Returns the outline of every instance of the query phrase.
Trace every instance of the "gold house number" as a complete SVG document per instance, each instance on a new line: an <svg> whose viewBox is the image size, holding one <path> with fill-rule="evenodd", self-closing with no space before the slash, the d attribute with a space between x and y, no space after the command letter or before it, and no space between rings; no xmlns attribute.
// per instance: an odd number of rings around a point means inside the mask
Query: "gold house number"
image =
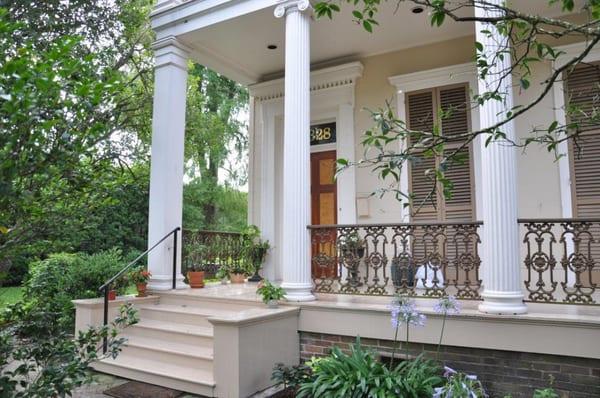
<svg viewBox="0 0 600 398"><path fill-rule="evenodd" d="M310 141L311 145L316 145L328 143L332 143L336 141L336 128L335 123L328 123L316 125L311 126L310 131Z"/></svg>
<svg viewBox="0 0 600 398"><path fill-rule="evenodd" d="M317 127L311 129L311 141L321 141L328 140L330 139L332 134L331 132L331 128L329 127L321 128Z"/></svg>

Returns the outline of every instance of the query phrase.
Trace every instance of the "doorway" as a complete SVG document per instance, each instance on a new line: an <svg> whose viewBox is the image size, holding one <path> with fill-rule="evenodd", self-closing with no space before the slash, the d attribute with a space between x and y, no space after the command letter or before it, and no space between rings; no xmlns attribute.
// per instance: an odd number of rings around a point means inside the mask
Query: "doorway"
<svg viewBox="0 0 600 398"><path fill-rule="evenodd" d="M337 189L335 177L336 161L336 150L311 153L311 221L312 225L331 225L337 223ZM318 240L320 244L312 243L312 257L316 259L317 253L326 254L330 261L322 262L323 261L312 262L312 276L318 278L336 278L338 274L337 267L337 260L335 244L336 240L336 228L327 229L313 230L313 233L320 234Z"/></svg>

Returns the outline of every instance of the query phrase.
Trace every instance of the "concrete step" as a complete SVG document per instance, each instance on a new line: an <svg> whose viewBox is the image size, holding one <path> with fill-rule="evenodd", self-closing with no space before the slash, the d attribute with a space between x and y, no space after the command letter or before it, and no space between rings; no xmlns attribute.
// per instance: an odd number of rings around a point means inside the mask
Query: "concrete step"
<svg viewBox="0 0 600 398"><path fill-rule="evenodd" d="M126 333L123 337L127 338L125 345L128 349L132 347L141 350L146 350L153 351L155 356L163 356L165 361L178 361L180 357L192 359L196 359L203 362L208 361L213 362L213 349L212 345L203 347L198 345L190 344L185 344L175 339L164 341L157 340L153 338L145 336L128 336Z"/></svg>
<svg viewBox="0 0 600 398"><path fill-rule="evenodd" d="M124 337L131 339L138 338L153 339L159 342L166 342L184 347L186 351L189 347L201 347L212 348L213 344L213 328L194 325L171 323L149 319L143 319L140 322L125 329L123 333ZM176 349L175 345L171 345Z"/></svg>
<svg viewBox="0 0 600 398"><path fill-rule="evenodd" d="M170 365L209 372L212 374L213 368L213 359L212 350L203 352L195 349L195 352L190 348L189 352L184 352L177 350L167 348L166 344L158 344L153 343L149 344L139 338L126 343L121 353L116 359L118 363L121 356L136 358L139 362L157 362L164 365Z"/></svg>
<svg viewBox="0 0 600 398"><path fill-rule="evenodd" d="M94 363L92 367L98 371L119 376L125 378L144 382L204 396L209 397L215 397L215 383L212 371L197 369L170 363L166 363L155 359L141 359L134 353L128 353L124 351L115 359L107 359Z"/></svg>
<svg viewBox="0 0 600 398"><path fill-rule="evenodd" d="M191 289L191 292L186 290L176 291L161 292L160 304L179 305L184 305L190 307L197 307L210 310L239 311L245 310L262 305L258 295L256 303L241 299L232 298L214 297L204 295L194 294L195 289Z"/></svg>
<svg viewBox="0 0 600 398"><path fill-rule="evenodd" d="M235 314L236 310L225 310L213 308L206 308L193 306L164 304L146 305L140 306L140 320L153 320L166 322L170 323L192 325L204 327L212 327L207 318L214 316L231 316Z"/></svg>

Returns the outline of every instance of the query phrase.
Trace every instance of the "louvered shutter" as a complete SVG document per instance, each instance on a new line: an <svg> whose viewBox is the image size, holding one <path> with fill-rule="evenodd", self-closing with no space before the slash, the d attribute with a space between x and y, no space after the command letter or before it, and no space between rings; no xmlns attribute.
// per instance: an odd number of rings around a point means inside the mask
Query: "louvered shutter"
<svg viewBox="0 0 600 398"><path fill-rule="evenodd" d="M438 107L444 112L444 117L441 121L441 130L443 135L454 138L446 146L448 152L459 147L465 139L464 135L469 131L469 124L468 99L467 88L463 85L433 89L427 91L407 94L407 117L408 127L413 130L432 131L437 112L435 111ZM453 182L452 197L445 200L438 195L431 198L412 217L412 222L459 221L472 221L474 200L472 178L470 146L461 151L461 156L465 162L454 162L446 167L446 176ZM410 166L410 192L414 195L413 210L419 206L431 191L433 184L432 177L425 176L425 171L439 166L440 159L426 158L421 157L418 161L412 162Z"/></svg>
<svg viewBox="0 0 600 398"><path fill-rule="evenodd" d="M452 196L449 200L442 197L439 186L436 194L427 199L435 183L433 178L425 174L425 170L433 170L440 166L440 158L419 157L418 161L413 161L410 166L410 191L413 196L412 221L419 223L433 223L441 221L450 221L457 222L473 220L473 196L470 145L460 152L464 162L455 162L447 166L445 174L453 183ZM452 151L460 147L465 139L464 134L469 131L468 95L464 85L432 89L427 91L407 94L407 119L408 127L413 130L431 131L438 116L437 109L442 109L444 116L441 121L441 134L452 138L446 145L447 151ZM413 245L413 253L417 266L427 262L426 255L434 255L431 250L436 239L440 250L444 244L441 236L428 236L424 234L424 229L420 227L415 230ZM452 228L448 228L446 235L450 243L446 247L448 258L456 257L456 248L453 244Z"/></svg>
<svg viewBox="0 0 600 398"><path fill-rule="evenodd" d="M459 222L473 220L473 196L470 146L459 152L462 162L454 162L447 167L446 176L453 184L451 199L446 199L443 208L445 221ZM444 114L441 123L443 136L452 137L452 141L447 147L447 151L457 148L465 141L465 135L469 132L468 103L467 91L465 86L459 86L439 89L440 107Z"/></svg>
<svg viewBox="0 0 600 398"><path fill-rule="evenodd" d="M412 218L413 222L434 222L438 220L437 199L436 193L429 195L435 186L435 179L431 176L425 174L427 170L434 170L436 167L436 158L420 156L417 154L415 160L409 165L410 179L410 185L409 189L413 196L413 211L418 209ZM434 123L434 90L421 92L408 95L407 101L408 119L407 117L408 126L411 130L415 130L428 132L432 131Z"/></svg>
<svg viewBox="0 0 600 398"><path fill-rule="evenodd" d="M436 159L432 157L425 157L417 154L416 158L409 166L410 173L409 190L413 197L413 202L411 208L411 222L426 223L437 222L439 218L438 213L439 212L437 190L431 195L432 190L436 183L433 177L425 174L427 170L433 170L437 167ZM434 90L426 91L407 95L407 121L409 129L428 132L432 131L434 123ZM427 251L430 251L428 241L422 228L416 228L411 243L415 267L425 263Z"/></svg>
<svg viewBox="0 0 600 398"><path fill-rule="evenodd" d="M571 116L573 120L579 122L582 131L577 139L577 146L570 142L571 176L571 182L573 201L573 215L578 218L600 218L600 124L590 124L590 116L600 109L600 64L592 64L578 66L567 78L567 100L573 112ZM600 230L600 226L595 225L592 231L595 241L590 244L592 258L597 262L593 282L600 283ZM587 246L588 242L580 242L582 246Z"/></svg>

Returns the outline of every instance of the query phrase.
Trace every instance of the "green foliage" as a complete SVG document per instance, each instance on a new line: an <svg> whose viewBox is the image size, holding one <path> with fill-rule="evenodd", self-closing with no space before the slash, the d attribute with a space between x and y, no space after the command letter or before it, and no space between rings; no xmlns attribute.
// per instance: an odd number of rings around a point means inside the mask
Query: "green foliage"
<svg viewBox="0 0 600 398"><path fill-rule="evenodd" d="M243 229L241 233L243 256L246 263L250 267L256 272L260 270L263 262L270 247L270 242L261 240L260 229L254 225L249 225Z"/></svg>
<svg viewBox="0 0 600 398"><path fill-rule="evenodd" d="M267 304L271 301L275 300L276 301L280 300L285 297L285 290L278 286L273 285L270 281L264 280L257 290L257 294L261 295L263 303Z"/></svg>
<svg viewBox="0 0 600 398"><path fill-rule="evenodd" d="M56 314L55 322L70 331L74 323L74 306L71 301L78 299L99 297L98 288L125 266L120 249L112 249L92 255L59 253L50 255L46 260L42 260L31 264L29 273L24 286L23 301L11 307L11 311L19 311L19 308L35 308L42 306L45 312ZM128 282L124 279L119 279L114 287L121 295L125 292Z"/></svg>
<svg viewBox="0 0 600 398"><path fill-rule="evenodd" d="M216 227L228 226L230 220L219 220L219 209L227 209L227 200L235 190L229 187L242 186L247 181L247 162L245 158L248 144L247 129L242 114L246 111L248 104L248 93L246 88L196 63L190 70L188 82L188 91L186 121L186 159L190 165L186 173L194 179L198 179L197 184L203 195L197 195L199 212L204 229L221 229ZM225 172L225 181L220 181L219 171ZM245 210L245 206L236 210L240 216ZM193 225L183 223L188 227L201 228L199 224ZM230 221L245 223L245 218Z"/></svg>
<svg viewBox="0 0 600 398"><path fill-rule="evenodd" d="M331 354L327 357L320 359L313 366L313 378L299 386L298 397L332 398L363 397L373 398L394 396L419 398L431 397L435 387L439 385L441 380L437 375L439 370L434 364L420 357L412 361L404 362L389 370L382 362L378 361L374 353L361 347L360 340L357 336L356 343L352 345L350 355L345 354L337 347L333 347Z"/></svg>
<svg viewBox="0 0 600 398"><path fill-rule="evenodd" d="M447 367L445 375L446 379L446 383L442 387L436 388L434 398L468 397L473 398L486 398L487 395L481 383L475 375L468 375L461 372L457 372Z"/></svg>
<svg viewBox="0 0 600 398"><path fill-rule="evenodd" d="M8 9L0 10L0 185L0 230L7 232L0 236L0 265L10 269L11 284L18 283L27 263L57 251L95 251L119 245L138 247L145 239L145 217L147 198L139 199L146 191L136 179L130 185L130 166L145 148L137 138L149 130L150 91L143 88L151 69L150 42L147 14L153 2L149 0L103 2L50 0L42 2L18 0L4 3ZM130 220L137 216L137 226L132 228ZM129 215L129 224L122 225L124 215Z"/></svg>
<svg viewBox="0 0 600 398"><path fill-rule="evenodd" d="M88 369L92 362L109 356L114 358L118 355L125 340L119 337L119 332L124 328L137 322L137 315L132 306L128 305L120 308L120 314L110 325L90 328L79 332L75 338L69 335L54 322L54 313L45 311L42 307L21 307L18 312L12 312L13 317L0 330L0 394L4 397L27 398L50 398L71 396L72 390L88 381ZM103 338L107 338L108 350L106 356L99 352Z"/></svg>
<svg viewBox="0 0 600 398"><path fill-rule="evenodd" d="M558 394L553 388L549 387L548 388L542 389L537 389L534 391L533 398L559 398Z"/></svg>
<svg viewBox="0 0 600 398"><path fill-rule="evenodd" d="M312 377L312 370L309 366L302 364L291 366L286 366L282 363L277 363L273 369L271 379L278 384L282 384L285 389L290 388L295 391L297 390L302 383L305 383L310 381Z"/></svg>
<svg viewBox="0 0 600 398"><path fill-rule="evenodd" d="M534 391L533 398L559 398L559 396L557 392L553 389L552 385L554 384L555 379L551 374L549 377L549 386L543 389L537 389Z"/></svg>
<svg viewBox="0 0 600 398"><path fill-rule="evenodd" d="M21 300L22 296L22 288L18 287L0 287L0 313L7 306L15 303Z"/></svg>
<svg viewBox="0 0 600 398"><path fill-rule="evenodd" d="M370 167L380 178L385 186L372 193L382 195L391 192L406 207L412 204L414 213L441 193L446 200L452 197L453 184L448 175L449 167L465 162L460 158L478 136L486 146L494 142L525 148L533 144L541 145L557 159L563 156L561 143L572 141L577 148L586 143L580 132L600 125L600 101L594 97L591 109L584 110L568 105L564 106L567 122L550 120L546 126L536 126L516 137L509 136L508 123L524 115L539 104L551 93L553 85L579 65L584 63L584 59L600 42L600 29L597 23L600 16L600 1L546 0L547 10L539 9L535 12L524 12L519 2L484 2L453 0L401 0L396 3L397 10L404 3L411 3L427 10L431 26L436 29L448 22L472 24L479 21L481 28L477 35L486 39L473 42L479 81L491 81L487 89L472 95L465 105L469 108L484 105L490 101L506 103L506 97L513 80L517 81L521 92L535 87L536 91L530 100L499 113L498 118L493 124L476 130L466 131L459 136L445 137L441 127L449 115L444 109L435 110L439 115L431 119L431 131L412 130L403 120L398 120L388 102L383 108L373 112L374 128L366 131L362 143L365 149L365 157L358 162L338 161L339 171L351 166ZM372 32L386 0L322 0L314 6L318 17L333 18L333 14L341 11L340 5L349 5L352 9L352 18L359 28ZM400 175L408 164L421 162L435 158L437 165L424 171L425 178L430 181L430 192L418 203L413 203L415 198L411 192L406 192L399 184ZM534 81L533 72L535 66L543 63L550 64L566 54L556 46L566 37L584 44L583 50L573 56L563 57L566 62L558 64L546 76L539 68ZM563 12L577 14L582 18L555 18L547 15L559 15L557 4ZM399 151L391 148L398 148L398 143L405 143Z"/></svg>
<svg viewBox="0 0 600 398"><path fill-rule="evenodd" d="M186 228L225 231L241 231L247 224L247 193L222 185L213 185L205 179L196 178L184 185L183 224ZM206 206L210 201L214 207L213 221L210 221L205 215Z"/></svg>

